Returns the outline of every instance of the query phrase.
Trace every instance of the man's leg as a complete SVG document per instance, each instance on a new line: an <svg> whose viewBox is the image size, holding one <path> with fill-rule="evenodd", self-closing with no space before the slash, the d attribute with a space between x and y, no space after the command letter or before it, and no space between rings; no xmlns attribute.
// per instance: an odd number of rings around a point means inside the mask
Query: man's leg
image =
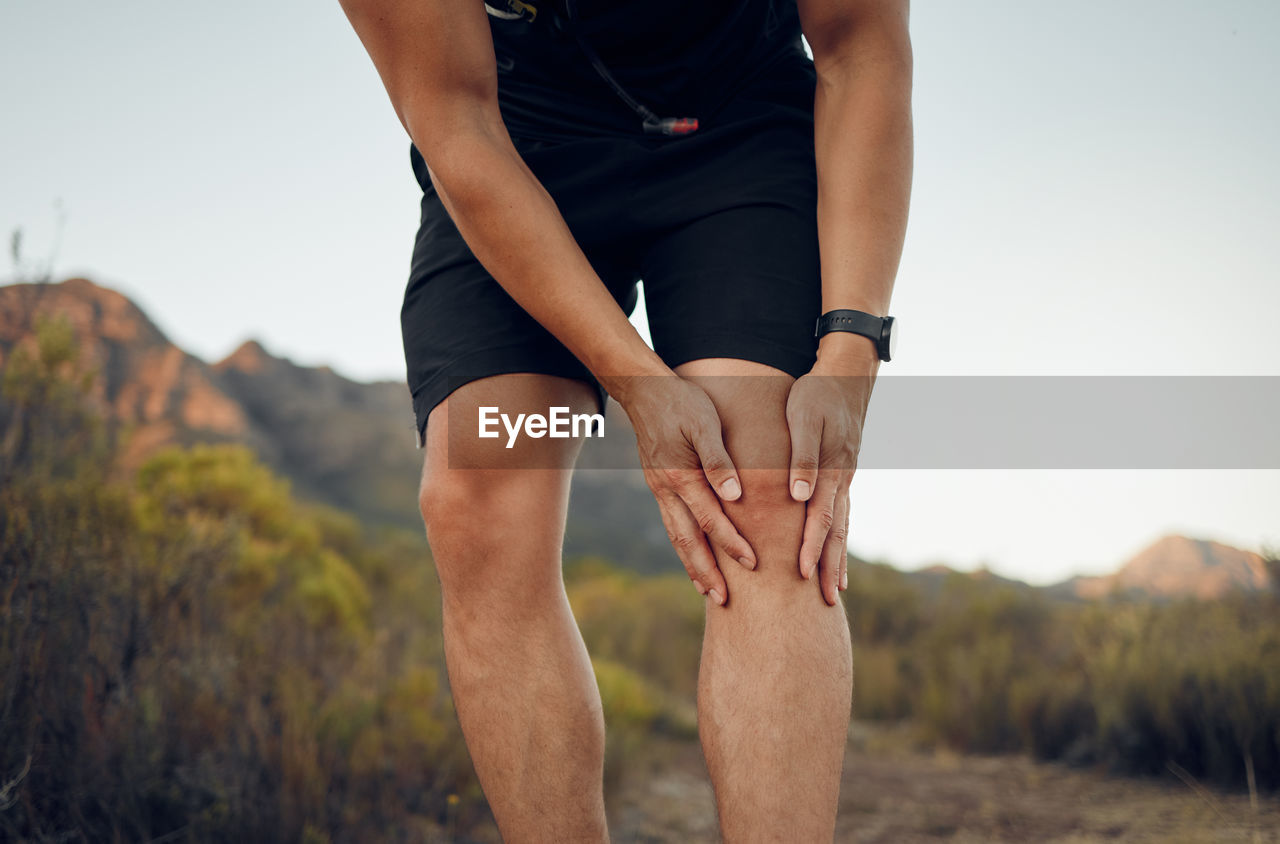
<svg viewBox="0 0 1280 844"><path fill-rule="evenodd" d="M479 405L497 406L504 413L547 413L551 406L569 406L574 414L597 411L595 393L582 382L548 376L502 375L470 383L452 393L429 417L420 505L442 588L445 655L456 709L478 777L506 842L608 840L602 789L605 732L600 697L584 643L570 611L561 575L561 552L571 470L581 439L523 438L507 450L505 433L497 440L458 436L450 454L448 427L451 413L473 431ZM485 468L459 468L464 463Z"/></svg>
<svg viewBox="0 0 1280 844"><path fill-rule="evenodd" d="M729 560L719 560L731 596L724 609L709 602L699 681L699 730L715 792L723 836L726 841L830 841L833 836L852 694L852 665L850 636L843 605L828 606L821 596L816 575L811 582L800 578L798 561L805 507L788 496L787 483L790 448L785 409L790 380L768 366L736 360L708 359L681 365L676 372L704 386L720 413L727 450L739 467L744 493L738 501L724 503L725 511L754 549L760 565L750 572Z"/></svg>

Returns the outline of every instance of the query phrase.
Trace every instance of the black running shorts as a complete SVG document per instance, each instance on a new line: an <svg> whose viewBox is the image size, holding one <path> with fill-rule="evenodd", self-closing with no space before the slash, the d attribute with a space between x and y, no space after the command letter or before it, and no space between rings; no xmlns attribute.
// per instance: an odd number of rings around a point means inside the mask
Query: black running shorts
<svg viewBox="0 0 1280 844"><path fill-rule="evenodd" d="M584 137L553 141L513 137L517 150L556 203L579 246L623 310L630 314L637 301L637 281L642 281L654 349L670 367L699 358L737 358L772 366L799 378L815 362L814 324L821 308L812 105L812 72L784 78L774 74L740 93L715 114L701 119L700 130L685 136ZM421 219L402 311L402 329L408 376L420 447L428 415L450 392L468 381L503 373L540 373L585 380L598 390L603 411L604 391L583 364L513 301L472 254L439 199L420 156L412 150L413 169L423 190Z"/></svg>

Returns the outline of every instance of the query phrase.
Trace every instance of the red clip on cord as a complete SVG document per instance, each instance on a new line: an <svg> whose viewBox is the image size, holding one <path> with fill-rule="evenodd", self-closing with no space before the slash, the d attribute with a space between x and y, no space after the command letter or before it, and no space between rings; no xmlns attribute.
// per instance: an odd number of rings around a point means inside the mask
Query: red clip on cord
<svg viewBox="0 0 1280 844"><path fill-rule="evenodd" d="M644 125L645 131L649 133L659 133L667 135L680 135L694 133L699 127L698 118L660 118L655 120L645 120Z"/></svg>

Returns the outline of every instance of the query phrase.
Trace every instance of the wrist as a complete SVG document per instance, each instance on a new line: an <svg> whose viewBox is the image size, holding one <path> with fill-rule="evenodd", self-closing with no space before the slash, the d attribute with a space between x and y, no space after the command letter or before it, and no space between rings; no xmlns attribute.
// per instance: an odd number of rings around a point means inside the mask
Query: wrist
<svg viewBox="0 0 1280 844"><path fill-rule="evenodd" d="M606 374L596 374L597 379L612 398L625 408L629 406L637 391L648 378L675 375L652 350L645 346L644 353L633 354L622 359L617 363L603 370Z"/></svg>
<svg viewBox="0 0 1280 844"><path fill-rule="evenodd" d="M831 332L821 338L818 345L817 360L814 370L821 370L830 374L866 374L878 371L880 360L876 342L870 338L860 335L846 332Z"/></svg>

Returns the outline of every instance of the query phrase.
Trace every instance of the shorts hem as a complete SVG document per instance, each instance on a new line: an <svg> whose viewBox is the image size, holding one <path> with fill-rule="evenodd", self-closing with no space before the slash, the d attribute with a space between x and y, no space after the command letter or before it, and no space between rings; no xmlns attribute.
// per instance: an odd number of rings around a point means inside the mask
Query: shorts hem
<svg viewBox="0 0 1280 844"><path fill-rule="evenodd" d="M742 333L719 333L715 334L702 334L677 343L665 343L660 354L666 364L672 368L694 360L708 358L725 358L743 360L770 366L798 378L809 372L816 361L817 342L809 349L803 350L790 346L780 345L774 340Z"/></svg>
<svg viewBox="0 0 1280 844"><path fill-rule="evenodd" d="M528 344L512 344L475 351L450 360L411 393L418 449L425 447L425 430L429 413L458 388L477 380L501 374L537 374L568 378L586 382L596 391L601 415L605 412L607 394L588 369L566 350L552 357L530 355Z"/></svg>

